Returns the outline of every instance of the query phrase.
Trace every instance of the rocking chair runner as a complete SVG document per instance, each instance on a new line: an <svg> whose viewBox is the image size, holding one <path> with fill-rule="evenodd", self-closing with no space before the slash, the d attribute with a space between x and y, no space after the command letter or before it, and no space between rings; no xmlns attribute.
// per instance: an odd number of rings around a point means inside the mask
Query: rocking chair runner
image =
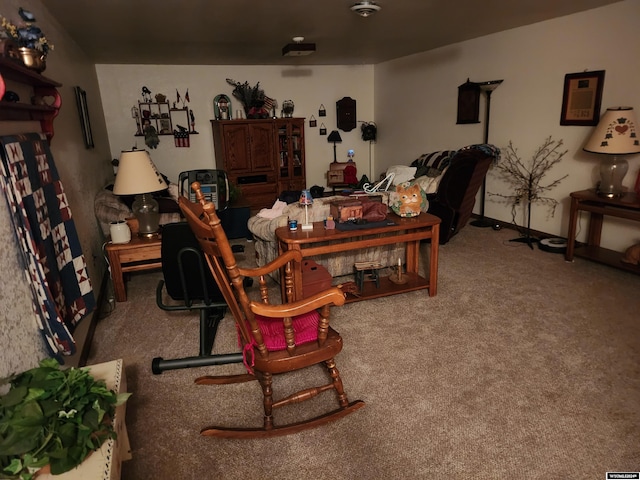
<svg viewBox="0 0 640 480"><path fill-rule="evenodd" d="M212 426L201 430L202 435L229 438L253 438L289 434L321 425L344 416L364 406L364 402L359 400L349 403L334 358L342 350L342 337L329 326L330 305L343 305L345 301L344 293L336 286L302 300L291 303L293 295L292 261L302 262L301 252L287 252L263 267L250 269L238 267L229 243L212 204L205 201L198 182L193 182L192 187L200 204L194 204L182 196L179 200L180 207L206 256L207 262L234 317L249 365L250 370L260 382L263 394L264 418L263 426L258 428L239 428ZM278 400L273 400L273 375L296 371L321 362L326 366L331 381L327 384L308 388ZM273 409L309 400L323 392L333 390L337 396L338 408L323 415L299 422L285 425L275 425L273 417ZM290 303L280 305L269 305L267 284L265 278L269 272L285 267L285 293ZM259 277L260 302L251 300L244 289L243 277ZM197 384L226 383L233 380L233 376L225 377L201 377L195 380Z"/></svg>

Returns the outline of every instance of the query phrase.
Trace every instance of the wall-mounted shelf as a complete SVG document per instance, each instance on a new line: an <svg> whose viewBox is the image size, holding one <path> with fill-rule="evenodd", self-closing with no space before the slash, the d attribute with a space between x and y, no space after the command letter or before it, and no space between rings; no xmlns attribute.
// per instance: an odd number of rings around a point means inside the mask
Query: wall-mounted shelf
<svg viewBox="0 0 640 480"><path fill-rule="evenodd" d="M143 132L147 125L153 126L159 136L165 135L169 135L173 136L178 125L187 129L186 131L189 135L198 134L198 132L193 130L189 116L189 112L187 108L177 109L179 108L171 108L169 102L138 102L138 110L140 117L135 121L140 122L137 126L139 132L134 136L145 136ZM144 111L148 112L145 117Z"/></svg>
<svg viewBox="0 0 640 480"><path fill-rule="evenodd" d="M0 120L7 121L40 121L41 129L50 142L54 134L53 121L58 114L61 104L61 97L57 90L62 84L43 76L15 61L4 57L0 57L0 99L4 96L6 89L5 79L31 86L33 90L33 97L41 99L41 104L35 105L31 103L0 101Z"/></svg>

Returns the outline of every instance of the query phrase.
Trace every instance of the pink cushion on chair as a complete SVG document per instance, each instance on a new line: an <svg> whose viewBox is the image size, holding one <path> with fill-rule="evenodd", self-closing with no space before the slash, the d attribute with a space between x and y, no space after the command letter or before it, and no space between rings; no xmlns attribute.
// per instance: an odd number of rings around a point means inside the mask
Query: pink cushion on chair
<svg viewBox="0 0 640 480"><path fill-rule="evenodd" d="M284 332L284 326L281 318L276 319L262 316L256 314L255 317L262 332L264 342L268 351L279 351L287 348ZM295 336L295 344L299 345L317 340L318 332L318 327L320 315L316 310L312 311L292 318L292 322Z"/></svg>

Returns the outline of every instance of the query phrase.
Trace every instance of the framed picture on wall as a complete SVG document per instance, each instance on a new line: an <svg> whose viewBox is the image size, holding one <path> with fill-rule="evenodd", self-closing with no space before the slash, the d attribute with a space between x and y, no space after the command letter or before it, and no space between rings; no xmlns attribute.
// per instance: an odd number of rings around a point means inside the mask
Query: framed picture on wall
<svg viewBox="0 0 640 480"><path fill-rule="evenodd" d="M596 126L599 121L603 88L604 82L605 70L600 71L584 72L569 74L565 75L562 107L560 125Z"/></svg>
<svg viewBox="0 0 640 480"><path fill-rule="evenodd" d="M87 104L86 92L81 87L77 86L74 88L79 116L81 125L85 148L89 149L94 148L94 144Z"/></svg>

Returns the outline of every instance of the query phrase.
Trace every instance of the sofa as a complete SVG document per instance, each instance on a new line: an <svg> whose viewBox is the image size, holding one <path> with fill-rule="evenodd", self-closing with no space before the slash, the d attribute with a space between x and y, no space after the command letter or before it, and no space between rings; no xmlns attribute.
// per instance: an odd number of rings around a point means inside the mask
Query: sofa
<svg viewBox="0 0 640 480"><path fill-rule="evenodd" d="M264 209L257 215L251 217L248 222L248 227L254 239L257 266L262 266L276 258L278 253L278 249L275 231L278 227L287 226L289 220L297 220L299 225L305 222L305 209L296 202L288 204L277 201L272 209ZM394 244L368 249L316 256L312 258L318 263L326 268L333 277L352 274L354 263L367 261L378 262L385 266L397 264L398 257L404 259L404 244ZM313 204L308 207L309 222L324 221L330 214L330 203L337 200L343 200L348 197L336 195L327 197L315 198Z"/></svg>
<svg viewBox="0 0 640 480"><path fill-rule="evenodd" d="M407 165L390 167L383 176L393 172L393 185L404 182L416 182L426 192L428 201L427 211L441 218L439 243L444 245L465 226L471 216L477 193L491 164L499 159L500 151L494 145L482 144L469 146L461 149L436 152L422 155ZM264 209L249 219L248 226L255 242L256 260L259 267L265 264L277 257L276 228L286 226L290 218L302 223L305 217L305 210L296 203L286 204L276 202L273 209ZM353 263L363 261L376 261L386 265L394 265L398 258L404 258L404 244L397 244L368 250L331 254L313 258L334 276L353 274ZM342 195L315 199L309 210L309 221L324 221L329 214L329 205L333 200L344 199Z"/></svg>

